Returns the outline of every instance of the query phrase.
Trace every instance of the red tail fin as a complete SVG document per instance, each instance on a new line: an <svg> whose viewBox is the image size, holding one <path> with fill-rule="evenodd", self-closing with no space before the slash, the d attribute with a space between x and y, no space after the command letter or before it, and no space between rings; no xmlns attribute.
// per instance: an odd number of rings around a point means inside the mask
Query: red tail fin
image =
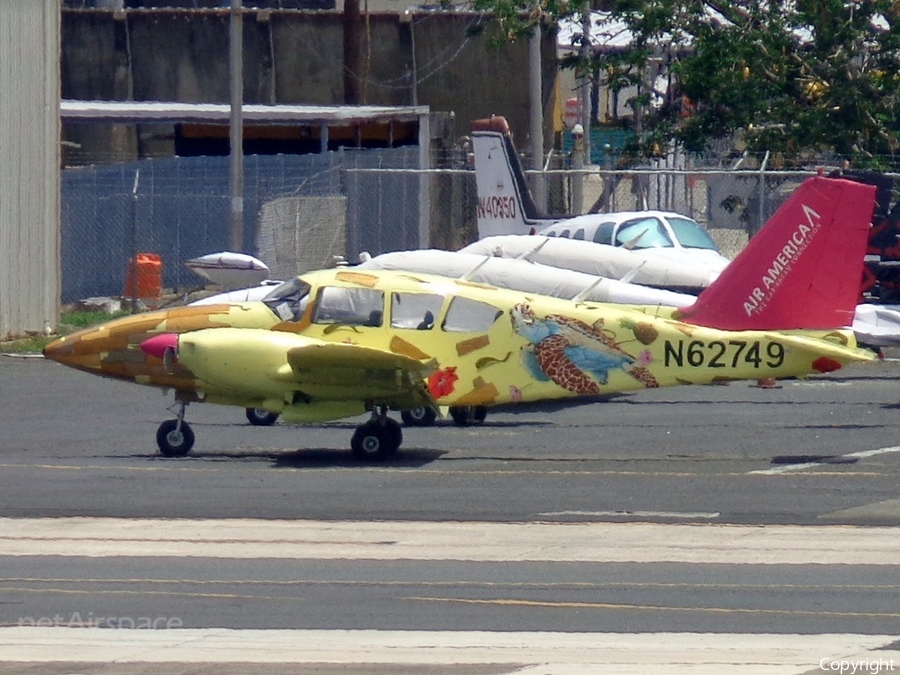
<svg viewBox="0 0 900 675"><path fill-rule="evenodd" d="M681 318L687 322L727 330L832 329L851 325L858 298L868 234L875 202L875 188L845 179L826 178L820 176L806 180L726 268L714 283L703 292L693 306L682 311Z"/></svg>

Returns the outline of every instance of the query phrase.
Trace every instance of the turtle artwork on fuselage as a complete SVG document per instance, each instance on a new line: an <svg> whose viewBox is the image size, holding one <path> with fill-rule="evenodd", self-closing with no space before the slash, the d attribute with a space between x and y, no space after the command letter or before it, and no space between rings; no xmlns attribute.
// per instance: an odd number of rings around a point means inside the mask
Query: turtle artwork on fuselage
<svg viewBox="0 0 900 675"><path fill-rule="evenodd" d="M536 380L547 379L576 394L585 395L600 395L602 386L608 383L610 370L622 369L650 389L660 385L647 368L652 357L646 349L635 355L628 354L616 340L616 335L604 328L604 319L599 319L591 326L580 320L561 315L549 315L539 319L526 302L513 307L511 314L515 332L527 339L530 345L522 350L522 362ZM649 331L656 333L649 323L640 322Z"/></svg>

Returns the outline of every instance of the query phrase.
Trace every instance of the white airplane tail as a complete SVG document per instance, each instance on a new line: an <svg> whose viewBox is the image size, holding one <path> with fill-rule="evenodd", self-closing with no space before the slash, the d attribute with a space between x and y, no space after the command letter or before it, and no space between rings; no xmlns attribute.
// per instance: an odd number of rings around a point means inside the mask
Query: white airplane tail
<svg viewBox="0 0 900 675"><path fill-rule="evenodd" d="M507 234L531 234L562 219L565 216L555 217L540 213L528 189L524 171L513 144L509 127L505 118L496 116L488 119L477 120L472 123L472 140L475 163L476 185L478 198L477 207L477 221L479 238Z"/></svg>

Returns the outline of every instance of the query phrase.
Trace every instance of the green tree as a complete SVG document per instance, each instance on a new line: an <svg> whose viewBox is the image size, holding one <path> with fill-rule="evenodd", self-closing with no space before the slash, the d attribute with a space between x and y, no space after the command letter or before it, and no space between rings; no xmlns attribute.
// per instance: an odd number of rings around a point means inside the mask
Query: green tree
<svg viewBox="0 0 900 675"><path fill-rule="evenodd" d="M781 153L787 161L801 162L814 153L832 152L858 166L900 169L900 0L796 0L784 2L753 0L618 0L605 12L602 23L591 28L595 38L615 25L632 36L625 48L596 50L588 62L574 55L561 65L594 74L597 81L615 91L637 90L630 102L636 112L631 120L638 139L637 152L647 156L675 142L690 151L702 151L719 139L739 137L749 150ZM589 7L588 0L552 0L537 4L504 0L474 0L477 8L496 12L508 39L515 39L539 24L577 16ZM659 91L660 71L670 76L675 86Z"/></svg>

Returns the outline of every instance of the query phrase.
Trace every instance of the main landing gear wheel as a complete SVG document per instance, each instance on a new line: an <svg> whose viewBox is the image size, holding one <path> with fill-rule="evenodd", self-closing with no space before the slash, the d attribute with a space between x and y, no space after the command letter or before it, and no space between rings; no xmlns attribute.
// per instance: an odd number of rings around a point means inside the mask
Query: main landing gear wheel
<svg viewBox="0 0 900 675"><path fill-rule="evenodd" d="M404 425L412 427L415 426L432 426L435 422L437 417L437 413L432 407L419 407L401 411L401 417Z"/></svg>
<svg viewBox="0 0 900 675"><path fill-rule="evenodd" d="M402 429L399 423L393 419L385 416L372 419L358 426L351 440L351 448L354 455L361 459L370 461L375 460L383 460L395 453L402 442Z"/></svg>
<svg viewBox="0 0 900 675"><path fill-rule="evenodd" d="M451 406L449 410L454 423L458 426L467 426L478 425L484 422L487 415L487 408L484 406Z"/></svg>
<svg viewBox="0 0 900 675"><path fill-rule="evenodd" d="M178 457L187 455L193 446L195 438L192 430L188 424L181 419L166 420L159 426L156 437L160 454L169 457Z"/></svg>
<svg viewBox="0 0 900 675"><path fill-rule="evenodd" d="M277 420L280 414L271 412L262 408L246 408L246 417L251 424L255 426L272 426Z"/></svg>

